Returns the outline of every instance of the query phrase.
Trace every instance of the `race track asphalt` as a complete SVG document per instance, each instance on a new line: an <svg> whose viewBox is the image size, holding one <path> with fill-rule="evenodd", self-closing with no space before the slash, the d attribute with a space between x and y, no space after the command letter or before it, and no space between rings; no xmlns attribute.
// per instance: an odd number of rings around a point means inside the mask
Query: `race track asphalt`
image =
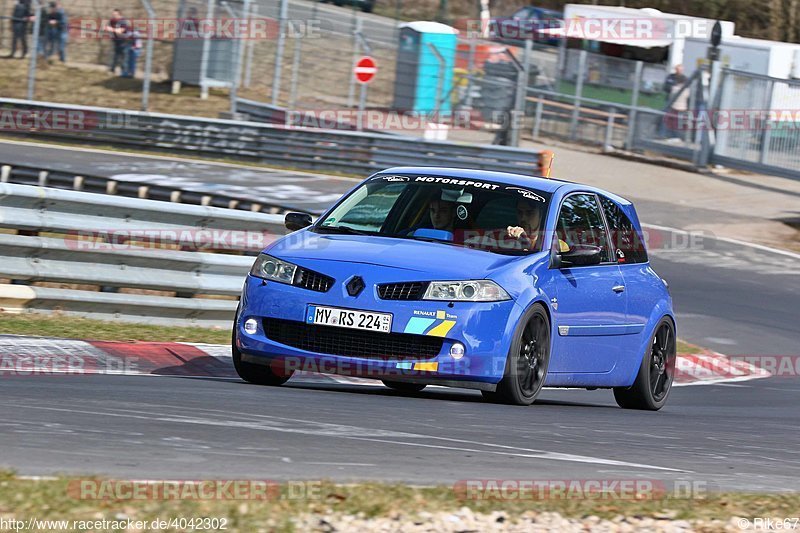
<svg viewBox="0 0 800 533"><path fill-rule="evenodd" d="M668 407L659 413L624 411L616 407L609 391L546 390L534 406L523 408L483 403L477 392L435 389L411 396L372 386L290 384L281 388L260 387L233 380L111 376L42 376L3 379L3 410L0 416L0 463L26 475L47 475L55 473L96 474L156 479L196 479L217 478L375 480L447 485L466 479L642 479L663 481L667 486L677 481L693 481L706 490L800 491L800 459L796 445L800 416L796 407L800 388L795 380L776 378L724 385L676 387Z"/></svg>
<svg viewBox="0 0 800 533"><path fill-rule="evenodd" d="M436 389L406 396L385 389L352 385L291 384L277 389L252 386L233 380L122 376L17 377L0 380L5 407L0 415L0 466L15 468L22 474L87 473L160 478L244 477L289 479L325 477L342 481L364 479L448 484L458 480L479 478L594 479L600 478L694 480L716 490L800 490L800 409L800 381L795 370L784 375L739 383L674 388L669 405L658 414L618 410L609 391L547 390L534 407L521 408L484 404L476 392ZM677 312L679 337L730 355L799 356L800 258L710 238L687 250L668 246L650 251L654 268L669 282ZM78 172L149 175L148 179L183 180L214 188L242 187L252 195L268 198L278 190L290 200L317 212L354 183L348 180L297 173L239 169L213 164L29 147L24 150L0 142L0 162L23 164L38 161ZM636 202L642 221L677 227L687 223L668 205L650 200Z"/></svg>

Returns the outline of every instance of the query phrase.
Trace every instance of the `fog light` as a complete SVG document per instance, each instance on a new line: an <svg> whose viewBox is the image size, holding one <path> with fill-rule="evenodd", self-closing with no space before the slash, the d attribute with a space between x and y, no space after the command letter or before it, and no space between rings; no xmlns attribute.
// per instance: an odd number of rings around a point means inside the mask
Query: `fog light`
<svg viewBox="0 0 800 533"><path fill-rule="evenodd" d="M451 357L456 360L460 360L465 354L465 349L463 344L455 342L451 347L449 352Z"/></svg>
<svg viewBox="0 0 800 533"><path fill-rule="evenodd" d="M258 321L252 318L248 318L244 324L244 328L245 332L252 335L257 333L258 329Z"/></svg>

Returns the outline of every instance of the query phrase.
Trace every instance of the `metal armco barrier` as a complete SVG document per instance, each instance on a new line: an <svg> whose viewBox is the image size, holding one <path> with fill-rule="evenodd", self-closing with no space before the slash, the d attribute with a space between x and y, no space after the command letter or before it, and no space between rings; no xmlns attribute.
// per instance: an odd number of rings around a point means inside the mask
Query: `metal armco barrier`
<svg viewBox="0 0 800 533"><path fill-rule="evenodd" d="M98 193L128 197L148 199L188 204L208 206L278 214L296 210L279 205L260 202L255 202L251 199L217 192L195 191L174 187L93 175L43 168L38 166L12 165L0 162L0 183L10 183Z"/></svg>
<svg viewBox="0 0 800 533"><path fill-rule="evenodd" d="M365 174L395 166L442 166L512 172L530 175L540 175L539 152L501 146L464 144L368 133L308 128L294 128L258 123L163 114L153 114L106 108L76 106L0 98L0 113L5 114L2 132L33 137L91 142L105 145L179 153L192 153L215 157L245 159L288 167L319 170L331 170L353 174ZM28 119L32 116L41 118L40 124Z"/></svg>
<svg viewBox="0 0 800 533"><path fill-rule="evenodd" d="M0 278L11 280L11 284L0 284L0 306L6 312L57 311L89 317L152 323L214 325L226 327L230 324L244 278L257 251L285 232L282 216L203 206L197 206L3 183L0 187L0 229L15 230L18 234L0 233ZM249 256L186 250L188 242L191 249L207 249L249 253ZM35 282L70 284L70 289L28 285ZM122 293L118 289L136 289L135 293ZM147 291L166 291L163 295ZM88 284L90 290L79 290Z"/></svg>
<svg viewBox="0 0 800 533"><path fill-rule="evenodd" d="M247 99L237 98L236 102L237 108L237 112L243 115L247 120L255 122L280 125L290 125L297 120L302 124L303 120L310 114L306 111L301 111L289 112L286 108ZM336 122L334 130L357 131L357 125L345 122ZM404 136L396 132L390 131L366 130L372 133L387 136Z"/></svg>

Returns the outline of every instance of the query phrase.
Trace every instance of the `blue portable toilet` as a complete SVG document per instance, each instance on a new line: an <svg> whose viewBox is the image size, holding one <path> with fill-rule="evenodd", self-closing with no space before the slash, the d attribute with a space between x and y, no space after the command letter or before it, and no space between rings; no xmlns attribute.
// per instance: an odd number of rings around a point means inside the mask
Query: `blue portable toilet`
<svg viewBox="0 0 800 533"><path fill-rule="evenodd" d="M404 112L431 113L438 109L440 114L447 115L451 113L450 95L452 88L457 45L457 29L440 23L428 21L417 21L401 25L399 29L399 46L397 58L394 97L394 109ZM439 59L431 47L435 47L443 60ZM437 100L441 101L437 107Z"/></svg>

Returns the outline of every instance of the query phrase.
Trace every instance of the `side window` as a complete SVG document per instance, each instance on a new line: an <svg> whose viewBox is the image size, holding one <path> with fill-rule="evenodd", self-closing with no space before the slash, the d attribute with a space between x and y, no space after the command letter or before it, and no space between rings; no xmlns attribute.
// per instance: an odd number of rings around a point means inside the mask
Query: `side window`
<svg viewBox="0 0 800 533"><path fill-rule="evenodd" d="M575 194L566 198L562 204L558 222L558 237L571 248L582 245L598 246L602 249L601 256L601 262L611 262L606 231L599 206L593 194Z"/></svg>
<svg viewBox="0 0 800 533"><path fill-rule="evenodd" d="M519 10L512 15L513 20L526 20L531 18L532 14L527 6Z"/></svg>
<svg viewBox="0 0 800 533"><path fill-rule="evenodd" d="M601 202L611 231L612 243L612 247L618 258L618 263L643 263L648 261L646 250L639 234L635 229L631 221L620 207L613 201L605 197L601 197Z"/></svg>

